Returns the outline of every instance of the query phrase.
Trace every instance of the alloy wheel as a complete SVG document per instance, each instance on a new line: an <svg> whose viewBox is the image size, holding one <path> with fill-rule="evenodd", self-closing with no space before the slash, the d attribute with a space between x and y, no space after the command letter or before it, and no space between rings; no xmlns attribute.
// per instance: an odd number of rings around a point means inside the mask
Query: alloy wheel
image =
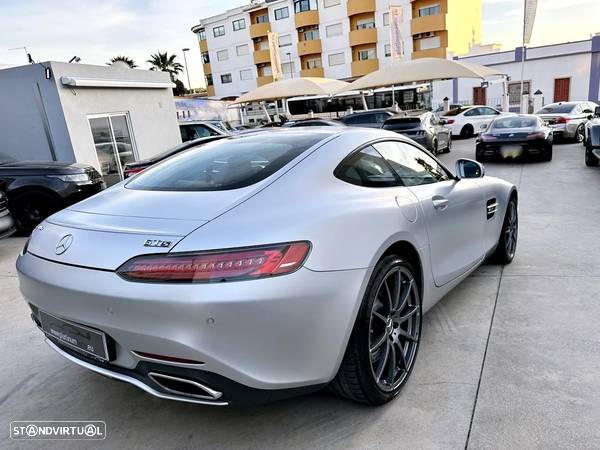
<svg viewBox="0 0 600 450"><path fill-rule="evenodd" d="M505 240L506 252L508 256L512 259L515 253L517 243L518 231L518 217L516 205L514 201L510 201L508 208L507 221L504 232L505 234Z"/></svg>
<svg viewBox="0 0 600 450"><path fill-rule="evenodd" d="M377 386L385 392L393 391L406 379L414 362L418 345L421 326L421 311L419 295L415 278L409 271L401 267L396 267L388 272L380 284L373 304L369 321L369 352L371 371Z"/></svg>
<svg viewBox="0 0 600 450"><path fill-rule="evenodd" d="M582 127L581 125L577 128L575 137L577 142L580 143L584 141L584 132L583 125Z"/></svg>

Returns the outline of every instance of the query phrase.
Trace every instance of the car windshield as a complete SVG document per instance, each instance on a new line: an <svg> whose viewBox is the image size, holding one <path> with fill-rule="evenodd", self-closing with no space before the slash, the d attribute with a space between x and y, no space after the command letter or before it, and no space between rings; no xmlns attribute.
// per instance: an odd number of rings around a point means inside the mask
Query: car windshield
<svg viewBox="0 0 600 450"><path fill-rule="evenodd" d="M492 125L492 129L500 129L523 128L534 128L537 123L537 119L534 117L507 117L495 120Z"/></svg>
<svg viewBox="0 0 600 450"><path fill-rule="evenodd" d="M457 107L459 108L452 109L445 113L444 116L455 116L469 109L469 107Z"/></svg>
<svg viewBox="0 0 600 450"><path fill-rule="evenodd" d="M546 114L565 113L569 113L574 109L575 105L571 104L552 104L554 105L549 105L543 108L536 112L536 114Z"/></svg>
<svg viewBox="0 0 600 450"><path fill-rule="evenodd" d="M191 149L163 162L140 174L125 186L130 189L172 191L216 191L242 188L259 182L274 173L326 136L321 133L295 133L287 132L280 134L274 132L266 143L263 135L257 135L228 138Z"/></svg>

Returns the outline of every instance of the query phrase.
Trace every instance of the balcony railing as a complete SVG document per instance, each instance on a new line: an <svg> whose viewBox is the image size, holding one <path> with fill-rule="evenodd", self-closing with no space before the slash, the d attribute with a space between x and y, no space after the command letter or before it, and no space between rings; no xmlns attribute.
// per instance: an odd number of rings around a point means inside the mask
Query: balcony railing
<svg viewBox="0 0 600 450"><path fill-rule="evenodd" d="M349 40L350 46L362 45L364 44L377 43L377 30L374 28L364 28L350 31L349 36Z"/></svg>
<svg viewBox="0 0 600 450"><path fill-rule="evenodd" d="M446 14L436 14L438 15L433 15L413 18L411 21L411 34L413 35L417 34L437 31L441 31L446 29Z"/></svg>
<svg viewBox="0 0 600 450"><path fill-rule="evenodd" d="M376 0L348 0L347 5L347 13L348 17L359 14L370 12L375 12L376 8Z"/></svg>
<svg viewBox="0 0 600 450"><path fill-rule="evenodd" d="M268 50L255 50L253 54L254 64L257 64L270 63L270 51Z"/></svg>
<svg viewBox="0 0 600 450"><path fill-rule="evenodd" d="M311 54L316 54L322 52L322 47L320 39L316 39L312 40L298 41L298 55L301 56Z"/></svg>
<svg viewBox="0 0 600 450"><path fill-rule="evenodd" d="M305 27L312 25L319 25L319 12L316 10L310 10L299 13L295 14L295 22L296 28L300 28Z"/></svg>
<svg viewBox="0 0 600 450"><path fill-rule="evenodd" d="M352 62L351 67L352 76L355 77L362 76L369 73L379 69L378 58L373 58L375 59L360 60Z"/></svg>
<svg viewBox="0 0 600 450"><path fill-rule="evenodd" d="M256 23L251 25L250 28L250 37L253 39L257 37L261 37L266 36L270 30L270 24L271 23L268 22L264 23Z"/></svg>

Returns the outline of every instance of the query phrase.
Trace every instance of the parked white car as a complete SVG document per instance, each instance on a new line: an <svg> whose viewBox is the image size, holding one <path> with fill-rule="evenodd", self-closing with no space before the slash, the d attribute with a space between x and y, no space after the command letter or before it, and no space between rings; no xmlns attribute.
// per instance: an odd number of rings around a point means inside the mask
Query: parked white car
<svg viewBox="0 0 600 450"><path fill-rule="evenodd" d="M469 138L485 130L494 119L501 115L512 115L515 113L504 113L494 108L482 105L475 105L471 106L465 106L451 110L441 116L446 121L445 125L450 128L453 136L459 136L463 138Z"/></svg>

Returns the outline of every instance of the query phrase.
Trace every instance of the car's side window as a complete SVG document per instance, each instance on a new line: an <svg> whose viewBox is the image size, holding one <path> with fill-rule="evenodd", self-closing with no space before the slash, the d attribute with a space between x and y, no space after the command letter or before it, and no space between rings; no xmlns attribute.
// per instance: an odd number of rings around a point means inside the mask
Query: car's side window
<svg viewBox="0 0 600 450"><path fill-rule="evenodd" d="M390 117L388 114L384 113L377 113L375 117L375 122L378 123L382 124Z"/></svg>
<svg viewBox="0 0 600 450"><path fill-rule="evenodd" d="M480 108L478 109L483 110L483 115L499 115L500 113L496 110L492 108L487 107L485 108Z"/></svg>
<svg viewBox="0 0 600 450"><path fill-rule="evenodd" d="M356 124L361 123L360 120L361 119L360 116L352 116L347 118L343 121L347 124Z"/></svg>
<svg viewBox="0 0 600 450"><path fill-rule="evenodd" d="M373 144L373 146L386 160L398 175L405 186L414 186L439 182L449 180L450 178L446 170L433 158L423 151L407 143L396 141L386 141Z"/></svg>
<svg viewBox="0 0 600 450"><path fill-rule="evenodd" d="M346 182L360 186L371 187L389 187L399 184L398 178L382 156L372 147L368 146L350 155L339 164L334 173L336 177Z"/></svg>
<svg viewBox="0 0 600 450"><path fill-rule="evenodd" d="M474 108L464 113L464 116L468 117L480 115L479 108Z"/></svg>

